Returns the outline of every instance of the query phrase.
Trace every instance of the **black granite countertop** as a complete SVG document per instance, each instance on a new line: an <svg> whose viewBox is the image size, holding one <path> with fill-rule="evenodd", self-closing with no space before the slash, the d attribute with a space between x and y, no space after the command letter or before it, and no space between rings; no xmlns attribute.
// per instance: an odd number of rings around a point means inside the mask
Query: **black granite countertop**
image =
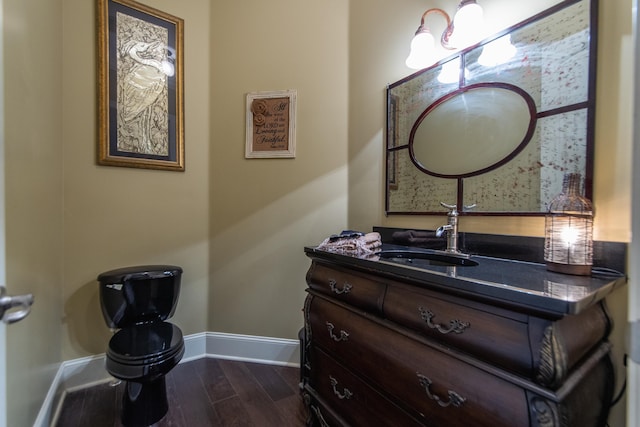
<svg viewBox="0 0 640 427"><path fill-rule="evenodd" d="M453 294L460 294L466 297L507 307L516 307L552 317L579 313L604 298L613 291L626 283L626 276L595 271L591 276L577 276L548 272L544 264L496 258L485 256L471 256L471 260L476 261L479 265L471 266L454 266L430 265L417 260L410 264L402 264L382 258L378 255L360 256L336 253L319 250L314 247L305 247L306 254L310 257L326 260L386 277L408 281L414 285L431 288ZM382 251L396 250L425 251L430 250L384 243Z"/></svg>

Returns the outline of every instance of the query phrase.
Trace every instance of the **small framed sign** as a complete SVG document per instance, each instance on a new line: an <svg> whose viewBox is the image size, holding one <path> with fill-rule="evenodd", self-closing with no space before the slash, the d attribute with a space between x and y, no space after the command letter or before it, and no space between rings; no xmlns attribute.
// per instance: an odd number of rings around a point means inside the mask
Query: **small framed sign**
<svg viewBox="0 0 640 427"><path fill-rule="evenodd" d="M246 145L245 158L295 158L295 120L297 92L293 90L280 91L256 92L247 94L246 107Z"/></svg>

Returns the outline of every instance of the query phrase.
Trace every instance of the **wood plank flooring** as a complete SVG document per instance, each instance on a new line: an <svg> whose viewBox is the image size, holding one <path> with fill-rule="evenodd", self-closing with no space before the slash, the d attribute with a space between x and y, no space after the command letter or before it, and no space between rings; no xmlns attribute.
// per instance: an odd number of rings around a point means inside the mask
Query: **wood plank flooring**
<svg viewBox="0 0 640 427"><path fill-rule="evenodd" d="M265 427L299 427L305 425L307 413L301 398L299 388L299 369L295 368L208 358L203 358L176 366L166 377L169 410L166 416L153 426L192 427L220 426ZM70 393L65 399L55 427L122 427L119 417L124 383L114 387L104 384Z"/></svg>

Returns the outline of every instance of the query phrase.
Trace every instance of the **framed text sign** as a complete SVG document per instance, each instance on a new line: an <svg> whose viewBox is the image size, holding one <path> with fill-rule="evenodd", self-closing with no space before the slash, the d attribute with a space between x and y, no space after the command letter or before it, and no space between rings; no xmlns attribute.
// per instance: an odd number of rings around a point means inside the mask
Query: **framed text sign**
<svg viewBox="0 0 640 427"><path fill-rule="evenodd" d="M245 158L295 158L295 128L296 94L295 90L258 92L247 94L246 109L246 145Z"/></svg>
<svg viewBox="0 0 640 427"><path fill-rule="evenodd" d="M184 171L183 88L183 20L131 0L98 0L98 110L99 134L98 163L104 165Z"/></svg>

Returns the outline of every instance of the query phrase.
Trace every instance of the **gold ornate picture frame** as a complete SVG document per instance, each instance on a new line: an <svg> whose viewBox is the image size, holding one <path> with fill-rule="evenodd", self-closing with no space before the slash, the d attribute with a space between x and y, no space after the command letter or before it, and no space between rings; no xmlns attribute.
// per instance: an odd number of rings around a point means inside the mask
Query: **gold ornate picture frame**
<svg viewBox="0 0 640 427"><path fill-rule="evenodd" d="M113 166L184 171L183 35L184 20L131 0L98 0L98 164Z"/></svg>
<svg viewBox="0 0 640 427"><path fill-rule="evenodd" d="M247 94L246 107L246 139L245 158L295 158L296 127L295 121L297 94L295 90L279 91L256 92Z"/></svg>

